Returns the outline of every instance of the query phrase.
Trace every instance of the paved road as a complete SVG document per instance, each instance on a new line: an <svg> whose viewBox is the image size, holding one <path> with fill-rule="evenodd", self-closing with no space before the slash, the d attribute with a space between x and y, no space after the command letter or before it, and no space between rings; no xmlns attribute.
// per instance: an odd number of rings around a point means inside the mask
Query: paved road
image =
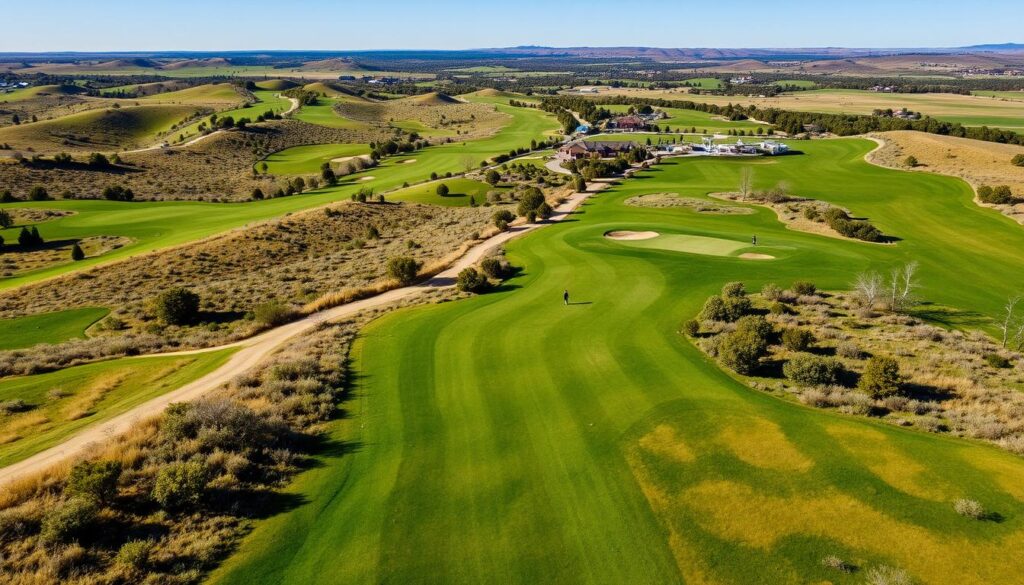
<svg viewBox="0 0 1024 585"><path fill-rule="evenodd" d="M217 389L237 376L251 369L292 338L312 329L321 323L349 317L367 309L383 306L428 290L454 286L456 277L461 270L478 262L490 252L513 238L563 219L575 210L591 193L608 187L608 183L596 183L585 193L577 193L555 209L555 213L546 222L520 225L492 237L470 249L449 268L423 283L386 292L379 295L316 313L305 318L265 332L248 340L198 351L212 351L229 347L243 347L220 368L178 389L157 397L107 421L87 428L60 444L21 461L0 469L0 484L17 480L42 471L69 459L83 456L95 445L125 432L137 422L160 413L171 403L195 400ZM179 354L192 352L174 352Z"/></svg>

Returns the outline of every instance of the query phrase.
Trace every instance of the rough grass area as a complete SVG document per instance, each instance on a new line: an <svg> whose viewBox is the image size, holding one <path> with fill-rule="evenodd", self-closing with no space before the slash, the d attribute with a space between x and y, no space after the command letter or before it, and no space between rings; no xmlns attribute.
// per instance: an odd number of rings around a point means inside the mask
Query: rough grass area
<svg viewBox="0 0 1024 585"><path fill-rule="evenodd" d="M1012 157L1024 154L1024 147L910 131L899 131L874 134L883 144L869 155L870 161L881 166L935 173L962 178L976 188L983 185L993 186L1002 185L1010 186L1016 197L1024 199L1024 169L1011 164ZM1024 203L1002 205L984 204L997 210L1020 223L1024 223ZM912 169L908 169L905 161L909 155L915 157L920 165Z"/></svg>
<svg viewBox="0 0 1024 585"><path fill-rule="evenodd" d="M200 320L214 323L223 336L250 330L255 324L243 317L264 302L276 300L295 309L328 293L364 287L386 279L386 264L391 257L408 256L428 265L450 256L490 227L491 209L442 209L412 204L363 204L349 203L297 214L187 246L132 259L56 280L19 288L0 295L0 316L9 318L85 306L110 308L123 323L112 335L157 328L147 308L147 300L172 287L187 287L201 296L204 314ZM170 328L164 333L173 337L188 335L189 331Z"/></svg>
<svg viewBox="0 0 1024 585"><path fill-rule="evenodd" d="M86 329L107 315L109 311L103 308L81 308L29 316L13 319L0 320L0 350L7 350L33 346L42 343L52 344L75 338L84 338Z"/></svg>
<svg viewBox="0 0 1024 585"><path fill-rule="evenodd" d="M736 205L726 205L710 199L706 199L687 197L681 197L676 193L653 193L632 197L626 200L624 204L639 207L664 208L682 207L691 209L699 213L716 214L727 214L744 215L754 213L750 208Z"/></svg>
<svg viewBox="0 0 1024 585"><path fill-rule="evenodd" d="M334 106L335 111L345 118L379 127L394 127L417 132L424 136L444 136L465 139L480 138L494 133L508 122L507 116L498 111L491 104L460 102L452 98L438 94L427 94L408 98L383 102L355 101L341 101Z"/></svg>
<svg viewBox="0 0 1024 585"><path fill-rule="evenodd" d="M0 277L12 277L50 267L73 263L72 254L73 247L77 243L87 258L95 258L128 245L132 240L121 236L90 236L78 240L68 239L51 240L42 246L26 248L16 245L5 247L4 253L0 257Z"/></svg>
<svg viewBox="0 0 1024 585"><path fill-rule="evenodd" d="M0 466L10 465L61 442L82 428L100 423L157 396L180 387L220 366L236 350L230 349L190 356L135 358L126 358L74 367L51 373L0 380L0 402L7 410L0 418Z"/></svg>

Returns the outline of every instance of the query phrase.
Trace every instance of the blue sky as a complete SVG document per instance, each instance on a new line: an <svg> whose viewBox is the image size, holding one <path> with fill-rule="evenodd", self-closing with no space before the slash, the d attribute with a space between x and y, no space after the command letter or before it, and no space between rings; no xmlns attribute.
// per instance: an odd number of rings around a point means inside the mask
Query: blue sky
<svg viewBox="0 0 1024 585"><path fill-rule="evenodd" d="M217 50L270 49L450 49L523 45L571 46L742 47L919 47L956 46L995 42L1024 42L1024 0L885 0L836 0L814 1L778 0L648 0L641 2L597 0L432 0L335 0L38 0L4 3L0 51Z"/></svg>

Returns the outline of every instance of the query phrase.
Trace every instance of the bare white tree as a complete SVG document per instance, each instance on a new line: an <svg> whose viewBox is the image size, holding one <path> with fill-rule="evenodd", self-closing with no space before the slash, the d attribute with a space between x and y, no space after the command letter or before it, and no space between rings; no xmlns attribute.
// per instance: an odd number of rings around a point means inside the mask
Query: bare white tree
<svg viewBox="0 0 1024 585"><path fill-rule="evenodd" d="M879 302L883 294L884 286L883 279L877 272L869 271L858 275L853 287L859 301L864 308L871 309Z"/></svg>
<svg viewBox="0 0 1024 585"><path fill-rule="evenodd" d="M1024 332L1024 321L1019 321L1016 317L1016 308L1021 300L1021 296L1017 295L1012 297L1008 298L1003 308L1003 314L1002 319L998 326L1001 332L1002 343L1002 347L1006 348L1011 341L1016 342Z"/></svg>
<svg viewBox="0 0 1024 585"><path fill-rule="evenodd" d="M916 273L918 265L917 261L912 261L901 267L893 268L890 274L890 280L888 284L889 307L890 311L899 312L905 311L917 303L914 292L919 286L916 279Z"/></svg>
<svg viewBox="0 0 1024 585"><path fill-rule="evenodd" d="M475 158L471 155L464 155L460 160L462 166L467 173L473 170L477 167L477 163Z"/></svg>
<svg viewBox="0 0 1024 585"><path fill-rule="evenodd" d="M753 178L753 170L749 167L744 167L741 171L740 176L739 193L743 199L747 199L752 192Z"/></svg>

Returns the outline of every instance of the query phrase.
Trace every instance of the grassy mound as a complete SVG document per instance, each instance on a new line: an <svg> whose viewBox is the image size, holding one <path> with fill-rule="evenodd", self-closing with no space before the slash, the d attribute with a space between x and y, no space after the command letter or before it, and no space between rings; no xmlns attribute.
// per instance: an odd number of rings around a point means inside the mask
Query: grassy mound
<svg viewBox="0 0 1024 585"><path fill-rule="evenodd" d="M259 89L275 91L283 91L294 88L300 85L294 81L282 79L272 79L254 83Z"/></svg>
<svg viewBox="0 0 1024 585"><path fill-rule="evenodd" d="M220 83L216 84L206 84L175 91L148 96L142 100L165 103L219 105L237 104L244 99L235 86L227 83Z"/></svg>
<svg viewBox="0 0 1024 585"><path fill-rule="evenodd" d="M432 92L404 99L409 103L419 105L434 106L456 104L460 103L458 100L446 94L438 92Z"/></svg>
<svg viewBox="0 0 1024 585"><path fill-rule="evenodd" d="M161 104L92 110L49 120L17 126L11 126L0 129L0 142L8 143L15 149L33 149L38 152L83 151L109 151L144 146L156 142L160 135L170 130L172 126L195 113L198 108L190 105Z"/></svg>
<svg viewBox="0 0 1024 585"><path fill-rule="evenodd" d="M330 98L349 98L361 101L367 100L347 89L327 82L315 82L303 86L303 90L311 91Z"/></svg>

